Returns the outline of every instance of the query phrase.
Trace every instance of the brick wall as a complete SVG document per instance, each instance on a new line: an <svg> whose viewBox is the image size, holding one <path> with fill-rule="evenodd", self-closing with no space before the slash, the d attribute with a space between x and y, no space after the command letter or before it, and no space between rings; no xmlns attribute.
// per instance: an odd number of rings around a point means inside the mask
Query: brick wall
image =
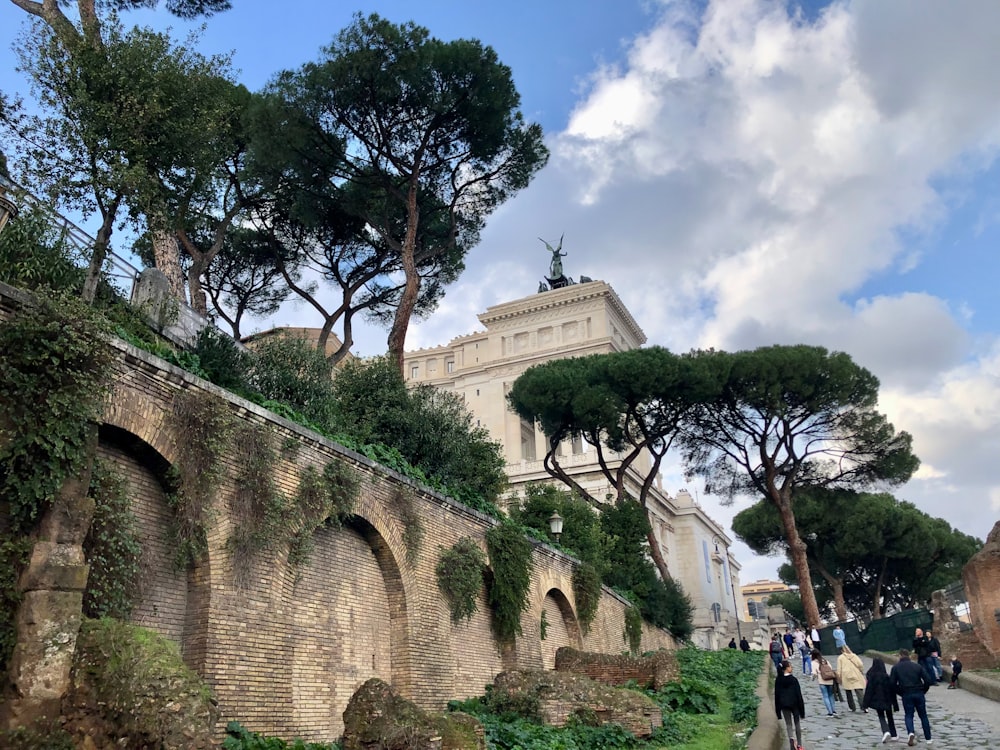
<svg viewBox="0 0 1000 750"><path fill-rule="evenodd" d="M522 619L523 635L511 649L499 652L492 638L485 590L480 593L478 612L467 622L453 624L436 583L435 568L441 549L469 536L485 550L485 533L495 521L426 489L323 438L128 345L119 341L113 392L103 418L101 453L125 473L140 526L149 584L135 619L178 643L187 662L212 684L221 705L220 731L227 721L236 719L251 729L283 737L330 741L341 733L343 711L352 692L369 677L379 676L423 708L441 709L449 699L478 695L503 669L551 667L557 647L564 645L606 653L622 652L626 601L606 590L589 633L582 635L576 621L571 579L574 561L549 547L535 547L529 606ZM255 563L247 589L236 588L227 542L232 528L231 508L240 461L238 453L228 454L208 533L209 552L185 571L175 572L165 531L168 520L162 477L187 435L173 434L169 417L179 391L198 391L223 400L243 425L271 433L275 446L296 446L283 451L273 476L280 491L292 496L307 465L320 471L332 460L345 461L361 476L361 491L353 519L342 528L321 528L314 536L315 548L307 566L297 571L289 566L285 549ZM423 529L423 542L410 563L402 536L410 517L400 512L400 494L407 495ZM642 648L675 647L668 632L645 627ZM0 314L18 303L15 295L0 287ZM546 641L540 639L541 611L549 622Z"/></svg>
<svg viewBox="0 0 1000 750"><path fill-rule="evenodd" d="M583 652L570 648L563 648L558 651L555 660L555 670L583 675L608 685L623 685L634 679L640 684L658 689L663 685L680 679L680 669L675 653L662 651L646 657Z"/></svg>
<svg viewBox="0 0 1000 750"><path fill-rule="evenodd" d="M1000 657L1000 521L998 521L989 534L983 548L973 556L963 569L963 581L970 608L970 613L975 632L985 647L996 657Z"/></svg>

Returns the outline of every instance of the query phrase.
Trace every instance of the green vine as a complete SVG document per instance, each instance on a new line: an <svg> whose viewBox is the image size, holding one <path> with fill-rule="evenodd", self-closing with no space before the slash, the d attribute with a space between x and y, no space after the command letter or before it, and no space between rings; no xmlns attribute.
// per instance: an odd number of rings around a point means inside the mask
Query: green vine
<svg viewBox="0 0 1000 750"><path fill-rule="evenodd" d="M214 515L214 499L223 477L222 458L229 449L235 421L226 403L217 397L202 391L182 391L175 396L172 411L168 418L168 426L173 435L176 448L176 464L168 471L168 479L177 489L166 497L174 515L170 531L176 552L175 563L178 569L184 569L207 551L207 529Z"/></svg>
<svg viewBox="0 0 1000 750"><path fill-rule="evenodd" d="M18 583L21 574L29 562L32 545L31 537L14 537L0 533L0 674L4 673L16 642L16 632L15 615L22 598Z"/></svg>
<svg viewBox="0 0 1000 750"><path fill-rule="evenodd" d="M19 308L0 328L0 435L0 502L8 507L12 534L28 533L69 478L80 475L90 459L89 443L107 396L113 359L104 328L93 311L72 297L60 297Z"/></svg>
<svg viewBox="0 0 1000 750"><path fill-rule="evenodd" d="M601 595L601 580L599 572L594 565L584 562L574 568L572 576L572 582L576 605L577 618L583 634L587 634L597 613Z"/></svg>
<svg viewBox="0 0 1000 750"><path fill-rule="evenodd" d="M540 622L540 640L545 641L547 637L547 633L549 625L547 618L546 612L543 608L541 615Z"/></svg>
<svg viewBox="0 0 1000 750"><path fill-rule="evenodd" d="M90 568L83 604L83 613L90 618L110 617L127 621L141 594L141 564L142 547L138 537L136 519L132 509L125 479L109 462L95 459L89 494L95 500L95 512L91 526L83 545L85 556Z"/></svg>
<svg viewBox="0 0 1000 750"><path fill-rule="evenodd" d="M643 619L640 611L637 606L629 606L625 611L623 639L628 646L631 653L637 655L640 651L641 647L642 629Z"/></svg>
<svg viewBox="0 0 1000 750"><path fill-rule="evenodd" d="M449 605L452 622L457 624L463 620L470 619L477 610L477 599L483 583L486 566L486 558L479 546L470 537L464 537L449 549L443 548L436 569L436 574L439 588Z"/></svg>
<svg viewBox="0 0 1000 750"><path fill-rule="evenodd" d="M274 446L274 436L265 429L250 425L241 427L234 443L238 471L235 481L235 491L230 505L232 530L228 543L233 567L234 584L238 590L245 590L249 586L254 559L263 553L276 549L278 545L289 540L295 529L285 531L294 520L288 500L278 490L274 478L278 458Z"/></svg>
<svg viewBox="0 0 1000 750"><path fill-rule="evenodd" d="M420 517L415 507L413 493L398 488L393 496L394 504L399 510L403 526L403 540L406 551L406 558L411 567L415 567L424 535L424 528Z"/></svg>
<svg viewBox="0 0 1000 750"><path fill-rule="evenodd" d="M322 476L310 465L301 474L296 498L297 510L293 517L295 521L295 530L289 537L289 565L299 567L306 563L313 549L313 537L315 530L324 524L339 527L353 512L359 493L361 481L356 471L341 459L334 459L324 467Z"/></svg>
<svg viewBox="0 0 1000 750"><path fill-rule="evenodd" d="M489 591L489 600L493 614L492 623L495 638L499 644L511 644L521 633L521 614L527 609L532 567L532 545L524 535L521 526L505 521L495 526L485 534L493 576Z"/></svg>

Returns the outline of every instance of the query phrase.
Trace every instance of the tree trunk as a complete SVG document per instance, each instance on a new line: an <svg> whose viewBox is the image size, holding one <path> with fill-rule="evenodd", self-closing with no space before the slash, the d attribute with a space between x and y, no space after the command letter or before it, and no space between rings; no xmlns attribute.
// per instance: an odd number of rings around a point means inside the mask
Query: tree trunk
<svg viewBox="0 0 1000 750"><path fill-rule="evenodd" d="M208 261L204 255L200 253L196 256L192 254L192 263L187 273L188 287L191 307L197 312L203 316L207 317L208 315L206 296L201 284L201 276L208 266Z"/></svg>
<svg viewBox="0 0 1000 750"><path fill-rule="evenodd" d="M173 296L179 302L186 303L183 275L180 260L179 246L174 233L164 228L151 229L151 234L155 267L163 273L168 282Z"/></svg>
<svg viewBox="0 0 1000 750"><path fill-rule="evenodd" d="M667 581L672 580L668 567L664 559L653 529L651 528L647 535L647 540L649 544L650 554L663 580Z"/></svg>
<svg viewBox="0 0 1000 750"><path fill-rule="evenodd" d="M838 620L842 622L847 620L847 613L843 590L844 588L842 579L834 579L831 583L831 587L833 592L835 612Z"/></svg>
<svg viewBox="0 0 1000 750"><path fill-rule="evenodd" d="M881 600L885 574L887 569L888 557L884 556L879 574L876 581L876 585L873 598L873 619L881 619L883 614L883 608Z"/></svg>
<svg viewBox="0 0 1000 750"><path fill-rule="evenodd" d="M818 606L812 584L807 555L807 544L799 537L794 515L792 511L790 498L781 498L781 491L775 490L770 499L776 506L781 517L789 549L789 554L798 579L800 596L802 600L805 616L810 628L818 628L820 621Z"/></svg>
<svg viewBox="0 0 1000 750"><path fill-rule="evenodd" d="M401 259L405 277L405 285L394 318L387 342L389 354L397 365L401 374L405 376L403 369L403 359L406 335L409 323L419 295L420 280L415 259L416 238L419 220L419 213L417 207L417 177L415 173L411 179L407 199L407 224L405 238L402 246Z"/></svg>

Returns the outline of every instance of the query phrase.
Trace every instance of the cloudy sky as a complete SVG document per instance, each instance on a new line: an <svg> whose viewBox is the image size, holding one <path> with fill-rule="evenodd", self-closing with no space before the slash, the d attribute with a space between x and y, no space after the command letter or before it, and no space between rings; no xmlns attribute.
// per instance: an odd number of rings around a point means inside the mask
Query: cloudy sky
<svg viewBox="0 0 1000 750"><path fill-rule="evenodd" d="M476 37L491 45L513 70L526 118L543 124L553 156L530 187L494 214L466 269L432 318L410 329L408 348L439 344L479 327L475 316L488 306L535 292L549 257L537 237L555 242L565 232L566 272L606 280L617 290L653 343L681 351L694 347L736 349L774 343L809 343L847 352L881 379L881 406L898 428L911 432L923 467L896 495L982 539L1000 515L1000 255L1000 43L1000 4L992 0L883 0L802 4L754 0L687 2L610 0L361 2L235 0L236 9L208 20L200 46L211 53L232 50L244 84L258 89L276 72L309 61L358 10L423 25L440 38ZM7 1L0 8L0 89L10 92L24 89L7 48L24 15ZM776 575L777 559L756 559L739 546L744 581ZM185 34L188 27L158 12L127 17ZM725 508L700 492L702 504L724 525L742 505ZM384 332L373 331L358 343L362 355L384 350ZM279 315L279 323L312 324L306 309L292 308ZM674 473L665 486L685 486Z"/></svg>

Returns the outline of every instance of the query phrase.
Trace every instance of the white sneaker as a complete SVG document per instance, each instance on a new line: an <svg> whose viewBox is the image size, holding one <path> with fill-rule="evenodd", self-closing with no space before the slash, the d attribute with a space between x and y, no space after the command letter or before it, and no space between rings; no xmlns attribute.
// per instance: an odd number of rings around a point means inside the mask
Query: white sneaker
<svg viewBox="0 0 1000 750"><path fill-rule="evenodd" d="M915 735L914 733L910 733L908 737L908 743L907 741L908 746L914 746L915 744Z"/></svg>
<svg viewBox="0 0 1000 750"><path fill-rule="evenodd" d="M933 744L933 739L928 739L927 741L926 739L926 744Z"/></svg>
<svg viewBox="0 0 1000 750"><path fill-rule="evenodd" d="M890 734L887 730L883 735L882 740L882 744L886 744L891 736Z"/></svg>

